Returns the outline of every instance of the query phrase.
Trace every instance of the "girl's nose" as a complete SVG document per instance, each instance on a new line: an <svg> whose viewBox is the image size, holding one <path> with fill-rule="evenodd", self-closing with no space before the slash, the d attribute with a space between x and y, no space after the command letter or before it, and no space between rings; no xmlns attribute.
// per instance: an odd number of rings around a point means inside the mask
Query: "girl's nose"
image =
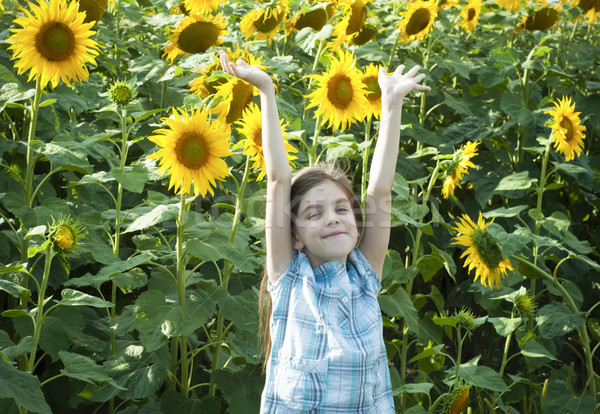
<svg viewBox="0 0 600 414"><path fill-rule="evenodd" d="M327 217L326 220L326 225L330 225L339 223L340 222L339 218L335 212L330 212Z"/></svg>

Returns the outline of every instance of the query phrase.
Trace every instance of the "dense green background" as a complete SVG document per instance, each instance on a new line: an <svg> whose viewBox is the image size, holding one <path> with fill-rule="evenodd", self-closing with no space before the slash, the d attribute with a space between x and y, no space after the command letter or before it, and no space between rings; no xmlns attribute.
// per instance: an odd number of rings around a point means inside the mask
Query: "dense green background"
<svg viewBox="0 0 600 414"><path fill-rule="evenodd" d="M34 140L29 144L35 156L27 163L27 134L36 83L16 74L6 40L24 2L6 1L0 19L0 214L0 412L257 413L263 383L261 347L257 337L257 296L264 255L263 230L265 182L256 182L257 171L244 178L246 159L239 151L226 159L232 175L208 197L184 200L168 191L168 177L158 176L155 161L145 158L157 148L146 137L162 125L160 116L168 116L172 107L197 105L202 101L187 90L195 68L211 62L217 49L179 59L172 66L160 59L171 29L181 17L167 13L177 2L118 0L95 27L102 52L86 83L44 89ZM582 8L566 3L554 28L543 31L517 30L526 16L541 6L532 3L513 13L485 0L479 23L471 34L458 27L463 6L440 11L431 35L423 41L396 46L402 2L378 1L368 5L368 22L378 29L374 39L361 47L351 46L361 70L370 63L423 65L431 93L407 98L396 182L392 238L380 298L397 410L409 413L445 412L464 385L472 385L468 404L474 412L549 413L592 413L597 403L598 363L600 281L598 216L600 103L600 25L578 18ZM309 28L286 36L282 29L270 43L245 41L239 29L240 18L260 3L230 0L220 6L230 23L221 47L246 47L262 59L278 82L280 112L295 137L292 143L302 151L297 166L307 165L306 144L311 147L316 125L303 97L309 93L306 75L326 70L327 52L319 55L320 46L331 39L331 25L317 32ZM485 287L463 268L462 249L451 244L456 218L465 213L475 220L480 212L495 224L489 227L507 255L513 255L538 267L511 258L514 269L498 290ZM551 149L541 209L537 208L541 170L550 131L547 112L562 95L571 97L587 130L583 155L569 162ZM364 174L363 159L369 155L378 126L375 122L355 124L348 132L321 129L318 148L325 158L348 157L357 192ZM440 177L433 174L438 161L468 141L480 141L479 153L455 197L442 199ZM49 225L61 215L79 220L87 232L82 245L64 259L48 254ZM103 95L115 80L137 81L138 99L121 112ZM515 300L529 289L538 311L527 315L515 307ZM29 202L20 183L31 168L37 194ZM43 298L26 272L47 285ZM290 17L301 10L301 4L291 1ZM33 354L37 363L33 370L26 364ZM185 252L185 269L176 260ZM232 143L241 139L234 128Z"/></svg>

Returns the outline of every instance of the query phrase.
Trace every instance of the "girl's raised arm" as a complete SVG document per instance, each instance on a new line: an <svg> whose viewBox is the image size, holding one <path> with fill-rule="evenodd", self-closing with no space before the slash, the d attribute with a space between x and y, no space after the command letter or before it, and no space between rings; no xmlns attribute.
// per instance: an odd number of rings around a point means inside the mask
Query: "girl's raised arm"
<svg viewBox="0 0 600 414"><path fill-rule="evenodd" d="M272 81L268 74L257 68L250 66L243 60L237 60L237 65L230 62L226 53L222 51L220 55L221 66L225 72L244 80L253 85L259 90L262 116L262 140L267 180L267 200L265 226L266 249L267 253L266 262L267 273L271 282L277 281L291 262L293 255L291 228L290 197L291 181L291 172L284 144L276 101L274 86Z"/></svg>
<svg viewBox="0 0 600 414"><path fill-rule="evenodd" d="M402 107L404 97L413 90L420 91L430 91L430 87L418 84L425 78L424 74L416 75L420 68L416 66L409 70L406 74L402 74L405 65L400 65L391 76L387 76L384 68L380 69L378 81L382 92L382 113L379 133L371 165L369 184L367 190L365 213L365 228L363 237L360 244L360 249L381 280L384 262L389 242L391 214L391 192L394 180L399 146Z"/></svg>

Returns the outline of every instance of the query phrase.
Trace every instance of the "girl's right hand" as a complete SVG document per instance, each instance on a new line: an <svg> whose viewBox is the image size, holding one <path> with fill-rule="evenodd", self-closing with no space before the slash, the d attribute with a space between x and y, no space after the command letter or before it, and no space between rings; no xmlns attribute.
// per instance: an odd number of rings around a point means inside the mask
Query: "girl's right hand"
<svg viewBox="0 0 600 414"><path fill-rule="evenodd" d="M236 60L237 65L230 62L228 56L224 51L220 51L220 62L222 67L225 72L233 76L235 76L257 87L260 91L264 91L273 86L273 82L267 73L256 67L248 65L248 63L241 59Z"/></svg>

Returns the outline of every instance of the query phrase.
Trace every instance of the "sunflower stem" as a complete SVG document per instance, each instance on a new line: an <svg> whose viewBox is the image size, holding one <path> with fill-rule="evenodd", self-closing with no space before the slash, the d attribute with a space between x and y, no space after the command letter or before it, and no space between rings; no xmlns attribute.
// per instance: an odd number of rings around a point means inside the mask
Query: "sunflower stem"
<svg viewBox="0 0 600 414"><path fill-rule="evenodd" d="M27 206L31 207L33 203L32 195L35 161L32 146L31 144L35 137L37 119L42 92L40 77L36 78L36 93L31 105L30 117L30 123L27 138L26 167L26 173L24 191L24 201ZM28 259L28 251L29 239L23 237L21 241L21 245L20 249L21 253L21 261L25 263ZM21 305L25 306L26 302L24 298L21 298Z"/></svg>
<svg viewBox="0 0 600 414"><path fill-rule="evenodd" d="M217 330L215 342L216 346L213 356L213 362L209 387L209 395L214 396L216 392L216 385L213 374L219 368L221 351L227 331L224 325L224 319L220 309L217 316ZM230 238L230 242L232 245L235 241L242 211L242 206L246 185L249 179L250 165L250 157L246 157L246 161L244 173L242 181L238 190L232 227ZM227 290L230 277L234 267L233 263L229 260L225 258L224 265L224 273L222 281L222 287Z"/></svg>
<svg viewBox="0 0 600 414"><path fill-rule="evenodd" d="M45 294L50 274L51 263L54 256L53 243L49 241L45 253L45 265L42 280L42 284L38 293L37 307L35 310L34 335L34 341L30 355L28 360L27 369L28 372L33 373L36 363L36 354L42 327L44 316L44 311Z"/></svg>
<svg viewBox="0 0 600 414"><path fill-rule="evenodd" d="M185 262L185 252L183 248L183 236L185 225L185 214L187 210L186 197L185 193L181 191L179 213L177 223L176 258L176 270L178 302L180 307L184 307L186 299L185 296L186 291L185 272L186 263ZM171 345L177 347L179 344L181 375L180 383L182 395L187 399L189 392L189 368L187 346L187 335L182 335Z"/></svg>
<svg viewBox="0 0 600 414"><path fill-rule="evenodd" d="M510 258L531 267L546 280L554 285L560 292L567 305L573 313L578 313L579 310L571 296L559 281L556 274L551 275L539 267L535 264L524 258L516 255L511 255ZM584 360L588 376L586 380L589 382L590 390L593 397L596 398L596 385L595 376L597 375L594 370L589 336L587 330L586 323L582 327L578 327L577 329L582 347L584 351Z"/></svg>
<svg viewBox="0 0 600 414"><path fill-rule="evenodd" d="M420 101L419 124L420 128L423 128L427 114L426 107L426 94L421 92ZM423 63L423 67L426 72L429 68L429 63L430 53L432 42L433 36L428 36L427 47L424 54ZM416 150L419 151L422 147L422 143L419 141L417 141L416 146ZM421 83L425 86L426 84L425 80Z"/></svg>
<svg viewBox="0 0 600 414"><path fill-rule="evenodd" d="M316 118L315 131L313 138L313 142L308 154L309 156L309 165L315 165L318 161L317 152L318 142L318 138L320 134L320 131L322 127L322 116L320 115Z"/></svg>
<svg viewBox="0 0 600 414"><path fill-rule="evenodd" d="M400 30L399 33L391 49L388 61L386 65L386 72L389 72L389 69L393 60L395 53L395 51L399 43L402 33Z"/></svg>

